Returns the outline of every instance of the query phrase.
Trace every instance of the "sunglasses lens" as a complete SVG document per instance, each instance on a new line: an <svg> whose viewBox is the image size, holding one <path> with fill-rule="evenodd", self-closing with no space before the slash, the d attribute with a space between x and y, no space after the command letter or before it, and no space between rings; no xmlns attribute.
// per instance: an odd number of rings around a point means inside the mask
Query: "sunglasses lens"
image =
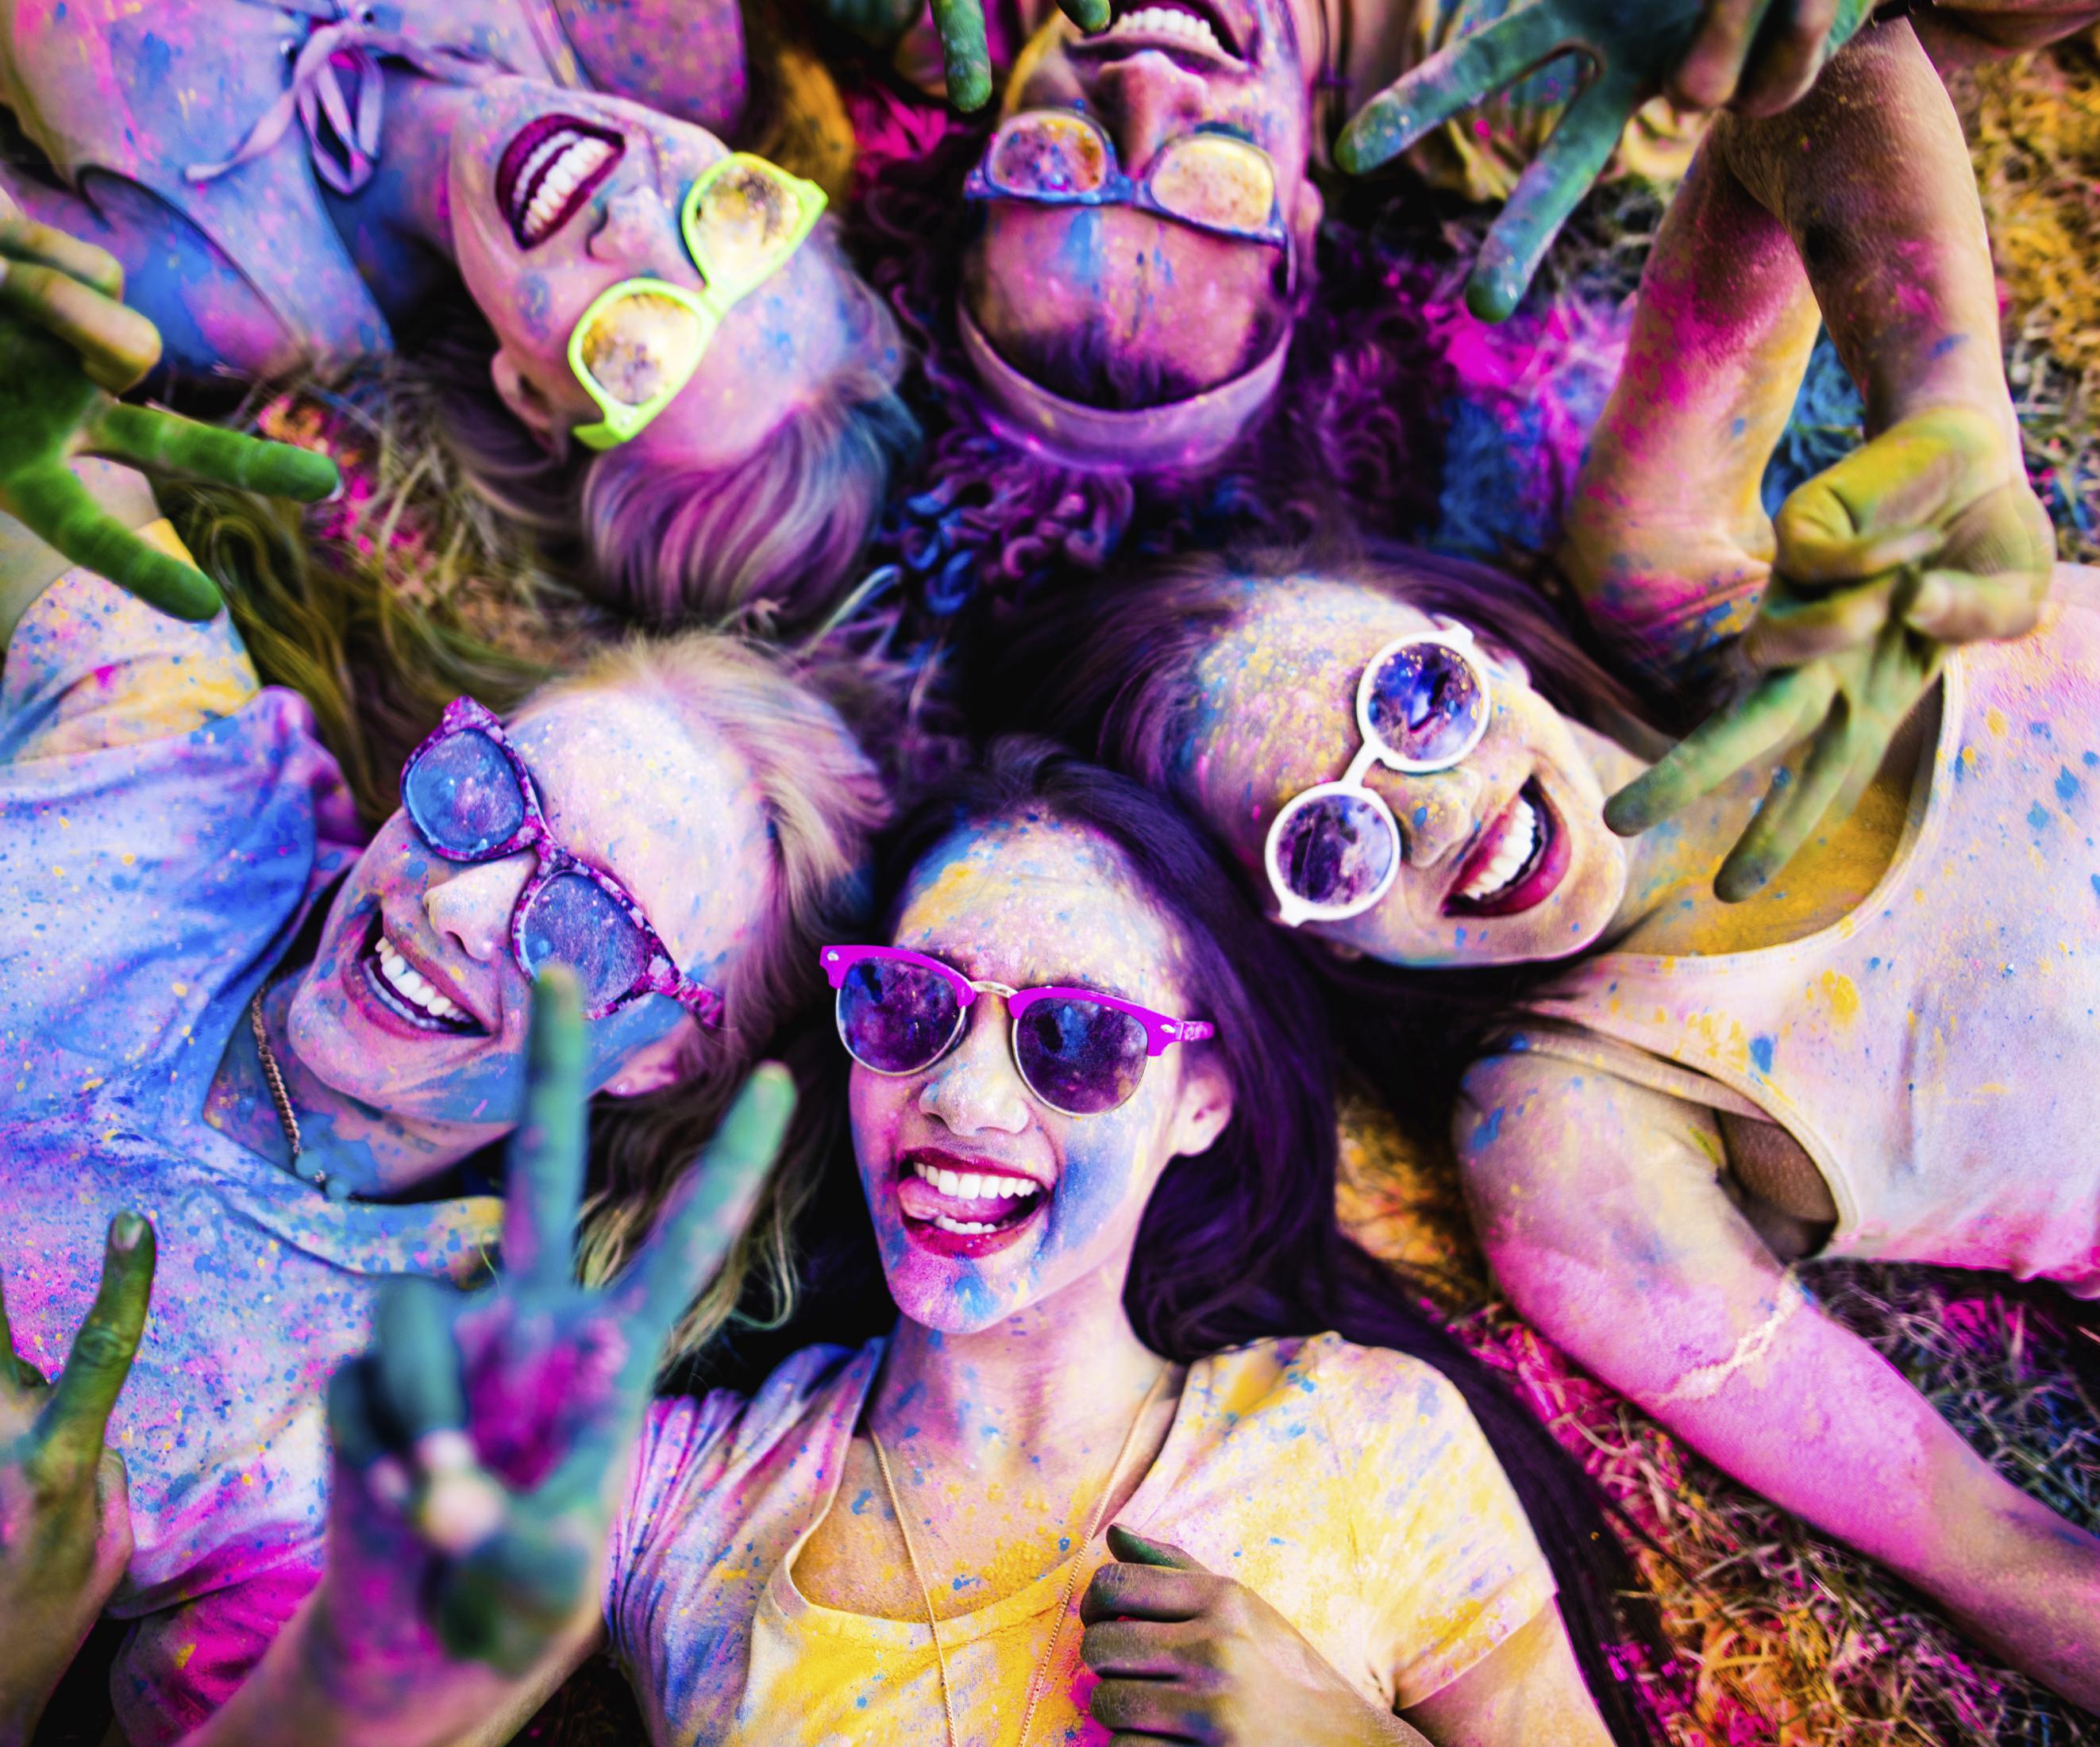
<svg viewBox="0 0 2100 1747"><path fill-rule="evenodd" d="M1101 135L1075 116L1034 112L1016 120L998 137L986 166L986 178L994 187L1009 192L1025 194L1092 193L1102 187L1107 180L1108 165Z"/></svg>
<svg viewBox="0 0 2100 1747"><path fill-rule="evenodd" d="M1287 888L1306 904L1323 910L1351 910L1368 906L1389 879L1396 866L1399 847L1387 816L1360 794L1330 792L1297 803L1285 816L1275 847L1275 863Z"/></svg>
<svg viewBox="0 0 2100 1747"><path fill-rule="evenodd" d="M1489 711L1488 697L1474 667L1458 650L1442 644L1425 642L1405 646L1392 653L1379 667L1370 693L1369 714L1372 731L1393 754L1411 763L1427 766L1456 762L1475 741Z"/></svg>
<svg viewBox="0 0 2100 1747"><path fill-rule="evenodd" d="M1013 1023L1016 1061L1030 1089L1047 1104L1069 1115L1092 1115L1111 1111L1126 1102L1136 1093L1148 1061L1146 1029L1140 1020L1116 1009L1083 999L1054 997L1032 1002Z"/></svg>
<svg viewBox="0 0 2100 1747"><path fill-rule="evenodd" d="M849 969L839 988L836 1004L838 1029L849 1053L862 1065L883 1074L910 1074L928 1067L942 1054L955 1036L962 1009L956 991L947 980L924 966L896 961L862 959Z"/></svg>
<svg viewBox="0 0 2100 1747"><path fill-rule="evenodd" d="M483 856L512 838L525 822L526 807L514 769L499 747L480 732L467 729L447 737L419 756L403 775L403 806L424 839L443 855L470 858Z"/></svg>
<svg viewBox="0 0 2100 1747"><path fill-rule="evenodd" d="M1161 206L1176 217L1197 224L1230 231L1255 231L1267 225L1274 210L1277 196L1273 168L1266 154L1247 143L1226 135L1197 134L1176 142L1152 170L1149 189Z"/></svg>
<svg viewBox="0 0 2100 1747"><path fill-rule="evenodd" d="M660 294L637 289L596 306L587 316L580 345L581 366L591 381L611 401L627 407L643 407L682 385L695 367L704 347L706 337L699 315L682 303Z"/></svg>
<svg viewBox="0 0 2100 1747"><path fill-rule="evenodd" d="M801 209L795 191L770 167L738 159L717 173L700 194L690 220L689 244L711 287L724 293L749 288L773 271L790 249Z"/></svg>
<svg viewBox="0 0 2100 1747"><path fill-rule="evenodd" d="M586 1013L603 1011L633 988L646 967L650 953L646 940L621 906L593 879L564 872L547 881L534 896L522 918L521 937L527 968L535 975L549 962L564 966L577 977Z"/></svg>

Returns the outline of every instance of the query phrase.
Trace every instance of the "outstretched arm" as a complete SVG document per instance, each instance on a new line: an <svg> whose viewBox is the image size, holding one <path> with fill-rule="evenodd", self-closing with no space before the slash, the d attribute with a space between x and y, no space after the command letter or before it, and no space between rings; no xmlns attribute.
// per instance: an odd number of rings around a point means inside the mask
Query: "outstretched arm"
<svg viewBox="0 0 2100 1747"><path fill-rule="evenodd" d="M1995 1473L1891 1365L1818 1309L1757 1236L1721 1186L1722 1138L1710 1111L1595 1072L1574 1078L1567 1064L1531 1053L1480 1063L1469 1076L1455 1133L1471 1210L1499 1283L1525 1318L1743 1483L1874 1558L1933 1595L1965 1629L2079 1704L2100 1705L2100 1540L2074 1527Z"/></svg>
<svg viewBox="0 0 2100 1747"><path fill-rule="evenodd" d="M1911 31L1901 23L1877 27L1846 50L1804 103L1768 121L1720 121L1665 227L1645 278L1626 367L1587 455L1569 515L1564 561L1601 628L1639 661L1668 674L1738 631L1748 661L1769 675L1612 801L1606 816L1617 830L1640 832L1752 761L1806 742L1715 879L1724 900L1749 896L1786 864L1827 816L1849 811L1877 768L1893 736L1936 677L1948 642L2019 635L2034 625L2054 567L2054 534L2027 481L2000 354L1994 275L1966 150L1945 92ZM1820 312L1865 400L1869 441L1863 449L1793 494L1768 526L1757 497L1763 469L1797 389Z"/></svg>

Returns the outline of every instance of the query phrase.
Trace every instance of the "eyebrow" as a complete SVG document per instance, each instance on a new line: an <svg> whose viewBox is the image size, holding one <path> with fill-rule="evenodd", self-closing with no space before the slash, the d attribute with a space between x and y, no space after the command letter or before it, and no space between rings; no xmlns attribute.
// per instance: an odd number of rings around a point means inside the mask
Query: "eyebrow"
<svg viewBox="0 0 2100 1747"><path fill-rule="evenodd" d="M1141 1006L1149 1005L1132 992L1113 984L1074 975L1031 975L1020 984L1007 985L1004 979L983 977L975 967L974 955L920 948L912 948L947 965L971 981L996 981L1017 989L1052 988L1074 988Z"/></svg>

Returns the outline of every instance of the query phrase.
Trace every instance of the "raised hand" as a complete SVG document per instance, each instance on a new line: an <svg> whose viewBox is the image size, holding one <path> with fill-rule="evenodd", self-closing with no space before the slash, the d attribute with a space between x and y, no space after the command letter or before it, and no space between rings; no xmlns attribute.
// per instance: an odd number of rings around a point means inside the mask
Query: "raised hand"
<svg viewBox="0 0 2100 1747"><path fill-rule="evenodd" d="M942 46L949 99L965 112L982 108L991 95L991 70L983 0L931 0L932 12ZM920 0L818 0L822 9L835 23L870 41L882 42L900 33L920 15ZM1060 9L1083 31L1104 29L1110 20L1110 0L1058 0Z"/></svg>
<svg viewBox="0 0 2100 1747"><path fill-rule="evenodd" d="M1213 1573L1180 1549L1112 1526L1107 1536L1114 1561L1098 1569L1082 1601L1082 1660L1101 1679L1088 1702L1094 1719L1111 1730L1114 1744L1194 1740L1224 1747L1262 1747L1286 1740L1303 1747L1366 1747L1374 1743L1421 1743L1423 1737L1392 1715L1374 1706L1277 1610L1244 1584Z"/></svg>
<svg viewBox="0 0 2100 1747"><path fill-rule="evenodd" d="M176 618L207 619L218 609L216 592L199 570L152 548L99 504L67 464L81 455L122 461L161 476L206 480L311 502L334 489L338 475L326 457L118 401L112 396L135 385L158 361L161 338L148 320L122 304L122 269L107 252L25 218L0 194L0 508L72 561L89 567Z"/></svg>
<svg viewBox="0 0 2100 1747"><path fill-rule="evenodd" d="M1623 835L1644 831L1772 750L1808 738L1806 753L1776 773L1763 805L1720 869L1714 891L1729 902L1752 896L1790 860L1826 816L1846 815L1874 777L1895 733L1939 674L1948 644L2021 636L2036 625L2054 570L2054 533L1998 422L1964 407L1937 410L1902 422L1792 494L1774 521L1778 542L1772 580L1743 641L1745 656L1768 674L1744 698L1715 715L1606 804L1605 821Z"/></svg>
<svg viewBox="0 0 2100 1747"><path fill-rule="evenodd" d="M611 1511L667 1338L739 1233L779 1145L794 1100L792 1080L777 1064L757 1069L629 1269L602 1292L574 1283L571 1243L585 1171L586 1046L572 982L551 972L535 986L526 1119L512 1142L504 1239L505 1277L494 1292L465 1296L423 1280L404 1281L382 1301L373 1350L337 1375L328 1404L338 1469L329 1548L326 1632L363 1707L412 1701L438 1663L483 1662L506 1676L523 1673L552 1651L597 1590ZM374 1694L373 1679L399 1690Z"/></svg>
<svg viewBox="0 0 2100 1747"><path fill-rule="evenodd" d="M1516 308L1555 236L1608 162L1628 121L1645 101L1666 89L1688 108L1713 107L1732 99L1750 113L1769 113L1804 95L1824 60L1850 39L1871 12L1873 0L1529 0L1476 33L1450 44L1365 103L1337 142L1335 161L1344 171L1358 174L1385 164L1439 125L1564 55L1579 55L1588 63L1590 77L1518 183L1483 246L1466 288L1468 307L1482 319L1502 320Z"/></svg>
<svg viewBox="0 0 2100 1747"><path fill-rule="evenodd" d="M100 1283L55 1385L50 1385L14 1353L3 1302L0 1300L0 1747L15 1747L31 1738L45 1703L123 1573L132 1551L126 1474L120 1454L104 1446L108 1419L129 1373L145 1326L156 1261L151 1225L135 1213L120 1212L110 1222Z"/></svg>

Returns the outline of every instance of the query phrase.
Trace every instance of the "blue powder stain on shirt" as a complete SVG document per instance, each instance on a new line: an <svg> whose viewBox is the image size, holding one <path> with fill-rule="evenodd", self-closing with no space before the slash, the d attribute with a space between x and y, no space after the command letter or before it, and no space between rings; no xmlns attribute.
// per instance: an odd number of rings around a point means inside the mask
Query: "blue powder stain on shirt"
<svg viewBox="0 0 2100 1747"><path fill-rule="evenodd" d="M1776 1039L1772 1034L1760 1034L1750 1039L1749 1053L1755 1068L1760 1075L1770 1075L1773 1064Z"/></svg>
<svg viewBox="0 0 2100 1747"><path fill-rule="evenodd" d="M863 1514L872 1501L872 1493L871 1489L866 1489L853 1501L849 1507L852 1513L857 1516Z"/></svg>
<svg viewBox="0 0 2100 1747"><path fill-rule="evenodd" d="M149 31L143 35L134 74L142 90L149 94L157 94L173 68L174 55L170 44Z"/></svg>
<svg viewBox="0 0 2100 1747"><path fill-rule="evenodd" d="M2055 791L2060 801L2068 803L2080 794L2082 785L2066 766L2062 768L2055 784Z"/></svg>
<svg viewBox="0 0 2100 1747"><path fill-rule="evenodd" d="M2091 750L2088 750L2082 755L2082 762L2089 768L2100 767L2100 754Z"/></svg>
<svg viewBox="0 0 2100 1747"><path fill-rule="evenodd" d="M2050 822L2050 816L2044 807L2038 802L2032 805L2027 819L2031 827L2039 831Z"/></svg>

